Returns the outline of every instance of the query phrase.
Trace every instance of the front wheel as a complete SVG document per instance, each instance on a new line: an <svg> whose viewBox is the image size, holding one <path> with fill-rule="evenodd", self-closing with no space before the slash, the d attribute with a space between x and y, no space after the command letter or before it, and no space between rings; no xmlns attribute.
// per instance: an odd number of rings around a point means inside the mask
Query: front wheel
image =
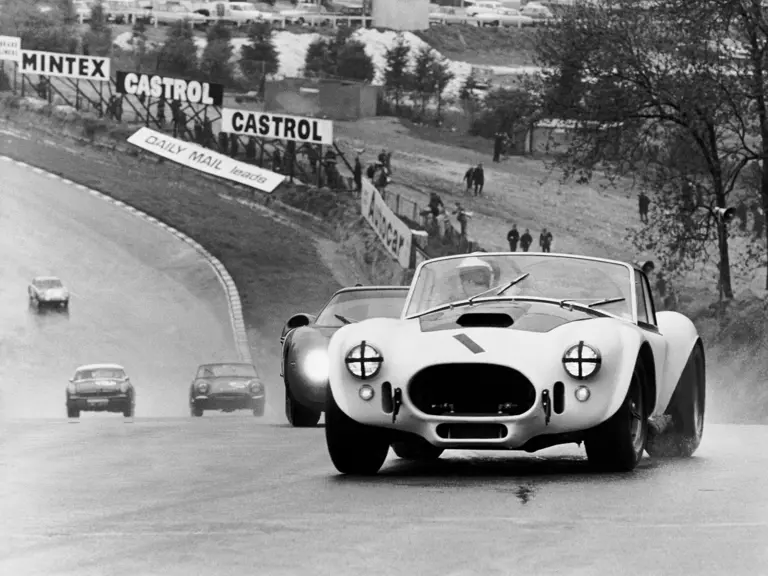
<svg viewBox="0 0 768 576"><path fill-rule="evenodd" d="M701 345L697 344L689 358L665 413L672 421L668 429L661 433L655 433L651 428L646 446L649 455L653 457L673 457L684 458L692 456L699 446L703 435L706 388L706 380L704 354Z"/></svg>
<svg viewBox="0 0 768 576"><path fill-rule="evenodd" d="M402 459L423 462L428 462L438 460L444 451L444 449L436 447L422 439L396 442L391 445L396 455Z"/></svg>
<svg viewBox="0 0 768 576"><path fill-rule="evenodd" d="M202 417L204 412L203 409L193 402L191 402L190 405L190 415L193 417Z"/></svg>
<svg viewBox="0 0 768 576"><path fill-rule="evenodd" d="M295 399L290 390L290 386L286 383L285 392L285 412L288 422L295 427L313 427L318 425L321 416L321 412L313 410L302 405Z"/></svg>
<svg viewBox="0 0 768 576"><path fill-rule="evenodd" d="M265 408L265 403L266 402L262 401L254 405L252 412L254 417L260 417L264 416Z"/></svg>
<svg viewBox="0 0 768 576"><path fill-rule="evenodd" d="M645 383L646 373L639 358L623 403L613 416L590 431L585 439L585 447L590 464L603 471L618 472L633 471L642 458L648 434L648 421L646 412Z"/></svg>
<svg viewBox="0 0 768 576"><path fill-rule="evenodd" d="M123 409L123 414L125 418L132 418L134 415L134 405L135 404L131 403Z"/></svg>
<svg viewBox="0 0 768 576"><path fill-rule="evenodd" d="M67 406L67 414L68 418L79 418L80 414L80 410L74 407Z"/></svg>
<svg viewBox="0 0 768 576"><path fill-rule="evenodd" d="M333 394L329 389L326 401L325 434L328 451L332 461L337 470L343 474L360 475L375 475L380 469L386 459L389 449L389 442L387 436L382 430L356 422L347 416L339 407L335 401Z"/></svg>

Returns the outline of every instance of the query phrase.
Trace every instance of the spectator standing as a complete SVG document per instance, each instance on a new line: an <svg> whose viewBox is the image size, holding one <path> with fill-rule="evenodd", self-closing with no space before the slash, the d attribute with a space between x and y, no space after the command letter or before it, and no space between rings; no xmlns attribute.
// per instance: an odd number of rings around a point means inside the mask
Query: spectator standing
<svg viewBox="0 0 768 576"><path fill-rule="evenodd" d="M360 160L360 156L358 155L355 160L354 171L354 180L357 192L360 193L362 189L362 165Z"/></svg>
<svg viewBox="0 0 768 576"><path fill-rule="evenodd" d="M503 151L505 135L501 131L497 131L494 136L494 141L493 162L500 162L500 157Z"/></svg>
<svg viewBox="0 0 768 576"><path fill-rule="evenodd" d="M513 252L517 251L517 246L520 239L520 235L515 224L513 222L512 226L507 235L507 240L509 244L510 251Z"/></svg>
<svg viewBox="0 0 768 576"><path fill-rule="evenodd" d="M466 193L470 193L474 185L474 173L475 169L472 165L466 172L463 179L466 183Z"/></svg>
<svg viewBox="0 0 768 576"><path fill-rule="evenodd" d="M648 211L650 200L643 190L640 194L638 198L639 206L639 213L641 222L648 223Z"/></svg>
<svg viewBox="0 0 768 576"><path fill-rule="evenodd" d="M479 197L482 193L484 185L484 174L483 163L479 163L475 169L473 174L474 188L474 195Z"/></svg>
<svg viewBox="0 0 768 576"><path fill-rule="evenodd" d="M229 139L227 133L223 132L219 132L218 137L218 143L219 151L223 154L227 154L228 149Z"/></svg>
<svg viewBox="0 0 768 576"><path fill-rule="evenodd" d="M551 252L551 245L553 238L553 234L544 227L541 232L539 241L542 252Z"/></svg>
<svg viewBox="0 0 768 576"><path fill-rule="evenodd" d="M239 138L235 133L230 133L229 138L229 153L232 158L236 158L239 151Z"/></svg>
<svg viewBox="0 0 768 576"><path fill-rule="evenodd" d="M278 148L275 148L272 155L272 171L278 173L282 172L282 157Z"/></svg>
<svg viewBox="0 0 768 576"><path fill-rule="evenodd" d="M380 164L387 169L387 171L391 173L391 154L386 149L382 149L381 153L379 154L378 159Z"/></svg>
<svg viewBox="0 0 768 576"><path fill-rule="evenodd" d="M245 147L245 151L246 159L250 162L255 162L256 156L256 139L250 136Z"/></svg>
<svg viewBox="0 0 768 576"><path fill-rule="evenodd" d="M437 222L439 239L443 239L446 234L446 230L449 225L449 219L446 213L445 208L441 201L438 209Z"/></svg>
<svg viewBox="0 0 768 576"><path fill-rule="evenodd" d="M528 252L529 248L533 241L533 239L527 227L524 233L521 237L520 240L521 247L524 252Z"/></svg>
<svg viewBox="0 0 768 576"><path fill-rule="evenodd" d="M443 202L440 196L435 192L430 192L430 199L428 205L430 211L435 218L437 218L439 214L441 207L444 208Z"/></svg>
<svg viewBox="0 0 768 576"><path fill-rule="evenodd" d="M457 220L460 226L460 235L464 238L466 238L467 228L469 216L464 209L461 203L457 202L456 207L452 214L456 215Z"/></svg>

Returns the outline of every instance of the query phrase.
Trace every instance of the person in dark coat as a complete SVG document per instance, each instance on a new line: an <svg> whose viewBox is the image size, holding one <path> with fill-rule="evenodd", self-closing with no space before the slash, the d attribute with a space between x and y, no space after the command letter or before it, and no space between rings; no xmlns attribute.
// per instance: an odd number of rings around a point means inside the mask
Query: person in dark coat
<svg viewBox="0 0 768 576"><path fill-rule="evenodd" d="M254 162L256 158L256 150L257 152L256 139L253 137L249 137L245 147L245 153L246 159L250 162Z"/></svg>
<svg viewBox="0 0 768 576"><path fill-rule="evenodd" d="M218 137L218 143L219 149L222 154L227 154L228 149L229 139L227 133L223 132L219 132Z"/></svg>
<svg viewBox="0 0 768 576"><path fill-rule="evenodd" d="M481 195L483 190L484 184L484 173L483 164L479 163L475 169L473 174L474 188L474 195L477 196Z"/></svg>
<svg viewBox="0 0 768 576"><path fill-rule="evenodd" d="M639 212L640 218L642 223L648 223L648 211L650 200L643 190L640 194L638 198L639 208Z"/></svg>
<svg viewBox="0 0 768 576"><path fill-rule="evenodd" d="M429 210L434 218L437 219L440 212L440 207L444 207L443 201L439 195L435 192L430 192L430 199L428 204Z"/></svg>
<svg viewBox="0 0 768 576"><path fill-rule="evenodd" d="M279 149L275 148L272 157L272 172L282 172L282 157Z"/></svg>
<svg viewBox="0 0 768 576"><path fill-rule="evenodd" d="M529 248L533 241L533 239L527 227L524 233L521 237L520 240L521 247L524 252L528 252Z"/></svg>
<svg viewBox="0 0 768 576"><path fill-rule="evenodd" d="M509 244L510 250L511 252L515 252L517 249L517 245L520 239L520 234L516 227L516 224L513 224L507 235L507 240Z"/></svg>
<svg viewBox="0 0 768 576"><path fill-rule="evenodd" d="M459 223L461 232L460 233L462 237L466 237L468 220L468 216L460 202L456 202L456 207L452 214L456 215L457 219Z"/></svg>
<svg viewBox="0 0 768 576"><path fill-rule="evenodd" d="M494 136L494 143L493 162L500 162L500 157L503 150L505 135L499 131Z"/></svg>
<svg viewBox="0 0 768 576"><path fill-rule="evenodd" d="M368 167L366 171L366 175L368 179L373 180L377 169L377 164L375 163L371 163Z"/></svg>
<svg viewBox="0 0 768 576"><path fill-rule="evenodd" d="M543 227L540 237L540 245L542 252L551 252L551 245L553 238L553 234Z"/></svg>
<svg viewBox="0 0 768 576"><path fill-rule="evenodd" d="M230 133L229 142L229 153L232 158L236 158L239 151L239 138L235 133Z"/></svg>
<svg viewBox="0 0 768 576"><path fill-rule="evenodd" d="M474 183L474 174L475 168L471 166L466 172L463 179L466 183L466 192L468 193L472 190Z"/></svg>

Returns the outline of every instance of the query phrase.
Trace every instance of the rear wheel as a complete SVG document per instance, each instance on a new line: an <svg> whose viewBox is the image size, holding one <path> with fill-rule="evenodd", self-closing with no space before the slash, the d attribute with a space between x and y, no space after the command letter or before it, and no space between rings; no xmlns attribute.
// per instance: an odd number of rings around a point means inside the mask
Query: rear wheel
<svg viewBox="0 0 768 576"><path fill-rule="evenodd" d="M657 433L651 428L646 446L648 453L653 457L690 457L697 450L703 435L706 388L706 377L704 356L701 345L697 344L691 354L682 374L676 389L665 412L665 416L671 418L671 425L661 433Z"/></svg>
<svg viewBox="0 0 768 576"><path fill-rule="evenodd" d="M417 439L392 443L392 448L396 455L402 459L424 462L434 461L440 458L444 449L436 447L424 440L420 438Z"/></svg>
<svg viewBox="0 0 768 576"><path fill-rule="evenodd" d="M290 390L290 386L286 381L285 392L285 412L288 422L295 427L312 427L317 426L322 413L318 411L313 410L302 405L295 399Z"/></svg>
<svg viewBox="0 0 768 576"><path fill-rule="evenodd" d="M67 414L68 418L79 418L80 414L80 410L74 407L67 406Z"/></svg>
<svg viewBox="0 0 768 576"><path fill-rule="evenodd" d="M645 393L646 373L640 360L638 358L624 402L613 416L589 432L585 440L586 451L590 463L600 470L615 472L628 472L633 470L641 460L648 435L648 425Z"/></svg>
<svg viewBox="0 0 768 576"><path fill-rule="evenodd" d="M326 411L325 434L328 451L332 461L337 470L343 474L360 475L373 475L378 472L386 459L389 448L389 440L386 434L380 429L361 424L348 417L337 405L330 389L326 401Z"/></svg>

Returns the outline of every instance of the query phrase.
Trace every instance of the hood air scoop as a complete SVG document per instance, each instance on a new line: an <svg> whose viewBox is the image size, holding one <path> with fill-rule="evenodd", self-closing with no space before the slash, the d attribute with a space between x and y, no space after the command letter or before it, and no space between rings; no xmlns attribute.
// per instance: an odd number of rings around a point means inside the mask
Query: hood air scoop
<svg viewBox="0 0 768 576"><path fill-rule="evenodd" d="M478 327L497 328L509 328L514 322L511 316L505 313L492 313L472 312L461 315L456 322L459 326L466 328Z"/></svg>

